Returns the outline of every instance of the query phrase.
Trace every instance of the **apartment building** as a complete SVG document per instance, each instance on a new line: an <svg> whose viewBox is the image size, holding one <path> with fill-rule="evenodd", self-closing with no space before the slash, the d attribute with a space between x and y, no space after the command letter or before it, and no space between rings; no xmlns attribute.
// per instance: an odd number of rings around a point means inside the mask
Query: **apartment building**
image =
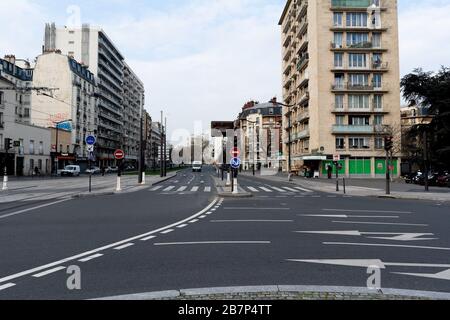
<svg viewBox="0 0 450 320"><path fill-rule="evenodd" d="M250 170L254 166L257 171L262 168L279 169L282 164L282 142L281 138L282 134L282 107L273 103L259 103L251 101L243 106L242 111L239 115L235 123L235 129L240 129L241 155L242 165L244 170Z"/></svg>
<svg viewBox="0 0 450 320"><path fill-rule="evenodd" d="M118 149L128 147L133 150L133 140L128 144L128 139L124 138L124 133L133 131L124 129L124 122L129 119L124 113L124 108L133 113L136 108L125 106L125 90L134 95L132 88L128 87L134 82L129 80L125 86L125 74L131 75L131 69L126 66L124 57L105 32L101 29L85 25L77 29L72 29L65 27L57 27L53 24L47 24L45 28L45 38L44 51L50 51L61 50L62 53L72 57L87 67L93 73L97 80L98 90L98 112L97 157L99 166L115 165L114 151ZM143 101L142 97L137 94L130 100ZM127 145L123 142L127 140ZM139 80L138 85L142 84Z"/></svg>
<svg viewBox="0 0 450 320"><path fill-rule="evenodd" d="M62 169L68 161L79 164L86 169L88 164L88 152L85 140L88 135L97 135L98 129L97 98L97 86L93 73L74 59L58 52L47 52L37 57L34 71L33 82L33 87L44 87L52 89L52 96L44 95L38 91L33 93L33 110L31 120L33 124L43 127L52 128L64 126L64 130L71 132L71 139L67 150L65 142L63 149L59 145L54 147L54 156L60 160L58 169ZM60 136L64 134L61 129ZM57 140L55 136L55 145Z"/></svg>
<svg viewBox="0 0 450 320"><path fill-rule="evenodd" d="M14 56L8 56L4 59L0 59L0 175L3 176L5 167L7 170L7 174L19 176L32 175L36 166L42 174L50 174L50 130L34 126L30 124L31 112L31 98L33 75L33 70L29 68L28 64L23 68L18 66ZM6 150L5 139L11 139L13 142L12 149Z"/></svg>
<svg viewBox="0 0 450 320"><path fill-rule="evenodd" d="M320 175L326 174L328 165L333 163L334 156L339 156L342 168L339 173L349 176L375 177L384 175L387 170L384 147L384 136L393 134L397 145L401 145L400 112L400 87L397 0L288 0L279 23L282 31L283 99L288 106L283 109L284 135L284 153L288 156L283 168L307 168ZM395 154L393 164L393 174L398 175L400 165L399 154Z"/></svg>

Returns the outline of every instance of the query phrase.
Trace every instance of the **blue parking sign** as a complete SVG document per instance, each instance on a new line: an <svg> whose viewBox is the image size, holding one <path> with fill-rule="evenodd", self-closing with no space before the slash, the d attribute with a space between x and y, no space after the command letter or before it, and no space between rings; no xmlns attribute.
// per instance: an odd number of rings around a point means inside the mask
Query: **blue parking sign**
<svg viewBox="0 0 450 320"><path fill-rule="evenodd" d="M238 169L241 165L241 160L238 158L233 158L230 163L231 167L235 169Z"/></svg>

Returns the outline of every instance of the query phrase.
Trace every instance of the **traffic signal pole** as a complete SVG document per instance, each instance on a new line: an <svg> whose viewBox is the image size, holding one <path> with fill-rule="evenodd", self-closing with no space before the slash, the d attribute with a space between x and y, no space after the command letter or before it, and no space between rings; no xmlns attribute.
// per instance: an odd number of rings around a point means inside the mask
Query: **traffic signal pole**
<svg viewBox="0 0 450 320"><path fill-rule="evenodd" d="M8 138L4 140L5 144L5 149L6 153L5 162L4 173L2 190L4 191L8 190L8 153L9 151L12 147L12 140Z"/></svg>

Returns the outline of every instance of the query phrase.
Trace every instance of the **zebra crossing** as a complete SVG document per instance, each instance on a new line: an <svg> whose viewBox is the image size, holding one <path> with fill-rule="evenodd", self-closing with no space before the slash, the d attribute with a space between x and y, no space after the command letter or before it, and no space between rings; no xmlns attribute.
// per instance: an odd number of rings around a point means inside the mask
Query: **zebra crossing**
<svg viewBox="0 0 450 320"><path fill-rule="evenodd" d="M291 195L295 194L308 195L312 195L314 191L300 187L296 186L272 186L266 185L254 186L250 186L240 185L239 187L245 191L256 194L274 194ZM190 186L162 185L156 186L150 189L151 192L158 192L164 194L185 194L202 192L203 193L211 193L214 187L202 185L200 186Z"/></svg>

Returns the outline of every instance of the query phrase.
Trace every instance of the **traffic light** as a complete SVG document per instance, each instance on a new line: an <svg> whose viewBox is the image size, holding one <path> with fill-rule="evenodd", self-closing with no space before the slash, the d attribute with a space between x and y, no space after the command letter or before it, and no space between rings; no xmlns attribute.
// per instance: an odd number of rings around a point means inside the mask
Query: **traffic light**
<svg viewBox="0 0 450 320"><path fill-rule="evenodd" d="M393 149L394 145L394 137L390 136L386 137L385 138L385 150L387 151L391 151Z"/></svg>
<svg viewBox="0 0 450 320"><path fill-rule="evenodd" d="M5 150L8 151L13 148L13 140L9 138L5 138Z"/></svg>

